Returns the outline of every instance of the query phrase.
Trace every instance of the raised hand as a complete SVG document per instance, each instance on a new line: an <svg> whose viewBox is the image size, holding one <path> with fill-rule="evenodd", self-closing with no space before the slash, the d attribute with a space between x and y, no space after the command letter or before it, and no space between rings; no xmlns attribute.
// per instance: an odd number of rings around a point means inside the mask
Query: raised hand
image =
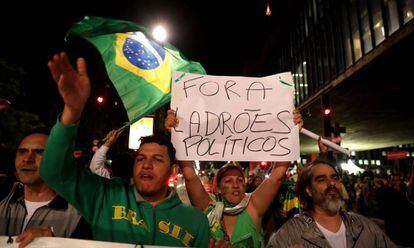
<svg viewBox="0 0 414 248"><path fill-rule="evenodd" d="M104 144L105 146L110 147L114 144L122 132L124 130L111 130L107 135L105 139L105 143Z"/></svg>
<svg viewBox="0 0 414 248"><path fill-rule="evenodd" d="M328 152L328 146L327 146L322 143L322 139L323 138L319 137L318 142L319 151L320 153L324 153Z"/></svg>
<svg viewBox="0 0 414 248"><path fill-rule="evenodd" d="M299 111L300 110L295 109L293 112L293 120L294 124L299 126L299 131L302 128L304 123L301 115Z"/></svg>
<svg viewBox="0 0 414 248"><path fill-rule="evenodd" d="M174 110L170 109L167 112L167 116L164 123L164 127L165 127L167 131L171 132L171 129L177 126L178 124L178 120L175 114L176 114Z"/></svg>
<svg viewBox="0 0 414 248"><path fill-rule="evenodd" d="M76 122L80 117L90 93L90 81L87 72L87 68L85 60L82 58L77 58L77 63L76 70L73 68L65 52L54 55L52 59L48 63L48 67L54 80L57 84L59 92L65 104L64 110L61 118L61 122L66 125Z"/></svg>

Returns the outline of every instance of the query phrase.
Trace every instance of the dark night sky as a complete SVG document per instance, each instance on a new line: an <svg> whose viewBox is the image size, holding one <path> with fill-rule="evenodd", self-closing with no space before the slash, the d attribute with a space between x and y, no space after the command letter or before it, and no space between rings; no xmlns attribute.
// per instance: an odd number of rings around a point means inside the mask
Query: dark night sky
<svg viewBox="0 0 414 248"><path fill-rule="evenodd" d="M0 56L15 64L24 68L28 73L24 81L25 97L18 102L14 103L15 107L40 114L42 119L51 119L50 114L53 110L60 101L57 91L47 69L47 61L55 53L62 50L74 51L72 55L85 50L94 50L92 46L85 43L73 42L65 43L63 39L71 24L82 19L86 15L92 15L117 19L129 20L150 28L159 23L165 24L169 33L168 41L180 50L188 59L199 61L210 75L233 75L256 76L254 75L245 75L243 68L246 62L253 61L258 58L265 45L267 33L275 17L275 5L273 10L274 14L271 18L264 16L266 1L250 0L241 1L233 0L211 0L205 1L183 0L178 1L170 0L130 1L124 0L112 1L108 3L101 1L71 0L73 1L25 1L9 1L6 6L0 7L1 43ZM107 81L106 74L99 60L89 67L92 78L96 81ZM96 50L87 52L95 55L91 58L100 60ZM101 86L96 86L92 88L101 91ZM91 82L98 85L102 82Z"/></svg>
<svg viewBox="0 0 414 248"><path fill-rule="evenodd" d="M189 58L200 61L206 68L214 74L240 73L242 59L256 56L264 42L264 32L269 19L264 16L265 1L252 0L242 1L228 0L224 1L212 0L208 1L174 0L129 1L123 0L115 1L111 4L103 4L98 1L56 1L52 4L28 2L24 3L17 1L1 8L0 12L2 36L2 54L14 55L15 59L31 66L37 61L46 61L55 52L63 47L63 38L71 25L86 15L92 15L133 21L149 28L153 27L157 23L165 23L169 32L169 42L177 47Z"/></svg>

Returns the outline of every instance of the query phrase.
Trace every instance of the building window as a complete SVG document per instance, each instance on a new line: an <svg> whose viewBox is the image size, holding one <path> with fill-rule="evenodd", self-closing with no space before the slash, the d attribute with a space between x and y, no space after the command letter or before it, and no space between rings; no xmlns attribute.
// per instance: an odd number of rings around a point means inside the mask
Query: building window
<svg viewBox="0 0 414 248"><path fill-rule="evenodd" d="M333 20L331 19L327 24L326 34L327 36L327 44L329 57L330 65L330 80L336 76L337 76L338 71L337 69L337 65L336 56L337 58L335 47L334 31L332 25Z"/></svg>
<svg viewBox="0 0 414 248"><path fill-rule="evenodd" d="M292 74L295 86L295 99L297 104L299 104L301 101L300 95L302 94L303 95L302 89L303 88L299 87L299 81L297 71L298 70L294 71L293 76Z"/></svg>
<svg viewBox="0 0 414 248"><path fill-rule="evenodd" d="M324 82L324 72L323 61L324 59L321 45L322 33L319 31L315 33L315 56L317 68L317 74L318 78L317 83L317 87L315 87L319 90L323 86Z"/></svg>
<svg viewBox="0 0 414 248"><path fill-rule="evenodd" d="M393 33L398 29L399 29L399 21L398 14L397 1L395 0L384 0L384 2L386 9L386 15L388 30L388 34L392 34ZM375 26L375 21L374 24Z"/></svg>
<svg viewBox="0 0 414 248"><path fill-rule="evenodd" d="M414 0L402 0L403 16L404 20L404 24L411 20L413 18L414 6Z"/></svg>
<svg viewBox="0 0 414 248"><path fill-rule="evenodd" d="M352 47L349 22L348 16L348 12L346 6L347 5L343 5L342 17L342 24L343 30L342 28L343 34L344 49L345 51L345 62L346 68L347 68L352 65Z"/></svg>
<svg viewBox="0 0 414 248"><path fill-rule="evenodd" d="M332 32L334 39L335 59L336 64L337 68L337 74L341 73L345 70L344 60L343 39L342 34L343 26L341 29L341 19L340 15L335 14L334 16L333 14L333 22L331 23L332 27ZM335 9L336 13L341 13L340 8L340 7L336 8ZM348 41L344 41L346 42L350 42L348 36Z"/></svg>
<svg viewBox="0 0 414 248"><path fill-rule="evenodd" d="M306 33L305 28L305 23L306 17L304 12L302 11L300 11L299 14L299 25L300 29L298 30L299 32L300 42L299 47L302 47L302 45L304 42L306 37L305 34Z"/></svg>
<svg viewBox="0 0 414 248"><path fill-rule="evenodd" d="M317 55L315 47L316 47L315 36L312 36L310 48L310 65L312 69L312 73L311 92L314 93L318 90L318 84L317 86L318 78L318 74L319 76L317 65Z"/></svg>
<svg viewBox="0 0 414 248"><path fill-rule="evenodd" d="M361 58L362 56L362 52L360 36L358 19L357 12L356 4L356 0L350 0L350 13L351 31L353 43L354 61L354 62Z"/></svg>
<svg viewBox="0 0 414 248"><path fill-rule="evenodd" d="M359 3L359 14L360 18L362 35L362 39L364 47L364 52L365 54L372 50L373 46L373 45L369 20L369 14L366 0L360 0Z"/></svg>
<svg viewBox="0 0 414 248"><path fill-rule="evenodd" d="M317 5L317 4L316 0L314 0L312 1L313 5L313 10L314 24L317 25L318 21Z"/></svg>
<svg viewBox="0 0 414 248"><path fill-rule="evenodd" d="M302 62L303 72L303 81L307 94L309 94L308 76L307 75L307 62L305 61ZM305 55L304 58L306 57Z"/></svg>
<svg viewBox="0 0 414 248"><path fill-rule="evenodd" d="M330 77L331 77L330 72L330 63L329 58L330 60L329 48L330 43L328 39L327 38L327 32L326 28L324 24L322 24L321 27L321 36L320 36L322 52L322 63L324 79L323 82L324 85L328 83L329 83Z"/></svg>
<svg viewBox="0 0 414 248"><path fill-rule="evenodd" d="M325 1L321 0L318 0L317 7L318 5L318 16L319 20L323 18L324 14L324 7L323 5Z"/></svg>
<svg viewBox="0 0 414 248"><path fill-rule="evenodd" d="M381 43L385 38L385 32L384 23L382 17L381 3L380 0L371 0L372 18L373 28L375 40L375 45L377 45ZM397 20L397 25L398 23L398 18Z"/></svg>
<svg viewBox="0 0 414 248"><path fill-rule="evenodd" d="M304 71L306 72L306 78L305 80L308 85L308 90L309 94L313 94L314 93L314 89L313 84L314 80L313 67L312 69L313 64L312 60L313 54L312 39L309 39L309 42L306 43L306 53L305 58L307 58L303 62Z"/></svg>
<svg viewBox="0 0 414 248"><path fill-rule="evenodd" d="M307 13L307 9L305 4L304 11L304 22L305 34L305 38L307 38L309 34L308 20Z"/></svg>
<svg viewBox="0 0 414 248"><path fill-rule="evenodd" d="M297 64L297 73L296 77L299 85L300 93L300 101L302 102L308 94L307 93L307 87L304 86L303 77L302 64L299 62L302 60L298 56L299 60Z"/></svg>
<svg viewBox="0 0 414 248"><path fill-rule="evenodd" d="M307 21L310 34L311 33L312 33L314 25L313 24L313 15L312 0L309 0L305 2L305 4L307 12Z"/></svg>
<svg viewBox="0 0 414 248"><path fill-rule="evenodd" d="M300 73L299 78L300 76L300 81L303 85L304 97L305 100L309 95L309 90L308 85L306 81L306 77L305 72L306 74L306 68L305 70L306 65L303 64L304 59L305 55L304 53L304 49L303 49L300 54L299 57L299 61L298 61L300 69Z"/></svg>

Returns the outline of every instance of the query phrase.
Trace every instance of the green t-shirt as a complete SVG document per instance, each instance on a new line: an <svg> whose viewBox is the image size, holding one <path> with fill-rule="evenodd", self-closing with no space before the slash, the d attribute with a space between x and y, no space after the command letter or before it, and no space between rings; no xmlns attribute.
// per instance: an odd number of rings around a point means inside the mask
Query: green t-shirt
<svg viewBox="0 0 414 248"><path fill-rule="evenodd" d="M230 242L234 247L241 248L259 248L264 246L264 240L262 231L258 231L249 214L246 209L239 214L237 216L235 227L232 234L230 238ZM211 236L217 240L224 240L224 232L220 223L218 221L210 227Z"/></svg>

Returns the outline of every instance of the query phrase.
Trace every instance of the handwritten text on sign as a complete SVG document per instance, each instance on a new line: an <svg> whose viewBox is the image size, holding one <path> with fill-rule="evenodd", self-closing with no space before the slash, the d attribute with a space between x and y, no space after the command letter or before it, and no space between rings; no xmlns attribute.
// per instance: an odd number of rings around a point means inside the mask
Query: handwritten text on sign
<svg viewBox="0 0 414 248"><path fill-rule="evenodd" d="M298 128L293 123L293 100L294 90L291 73L283 73L261 78L214 76L193 74L181 72L174 72L174 77L172 83L172 93L171 108L176 110L179 125L172 132L172 140L177 152L177 159L182 160L238 161L289 161L296 160L299 156L299 135Z"/></svg>

